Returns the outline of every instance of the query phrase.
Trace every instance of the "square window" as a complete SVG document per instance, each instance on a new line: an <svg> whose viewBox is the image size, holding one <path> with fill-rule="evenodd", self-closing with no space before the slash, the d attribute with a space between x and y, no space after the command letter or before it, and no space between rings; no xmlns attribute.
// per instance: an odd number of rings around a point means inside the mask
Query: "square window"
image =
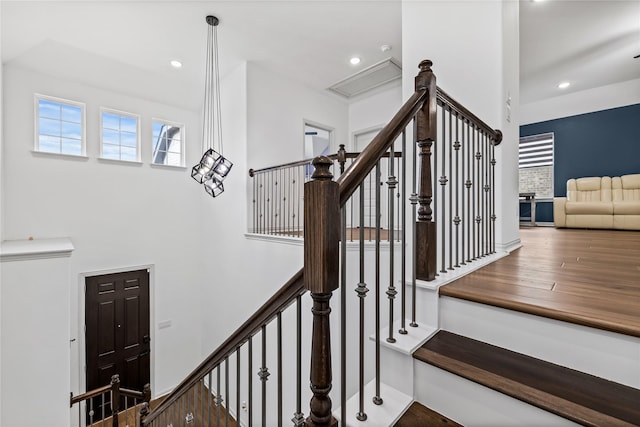
<svg viewBox="0 0 640 427"><path fill-rule="evenodd" d="M35 145L35 151L50 153L82 156L85 152L85 107L82 103L36 94L35 99L36 118Z"/></svg>
<svg viewBox="0 0 640 427"><path fill-rule="evenodd" d="M127 161L139 161L139 116L133 114L101 108L101 158Z"/></svg>
<svg viewBox="0 0 640 427"><path fill-rule="evenodd" d="M152 164L175 166L184 166L184 150L183 146L184 138L184 126L176 123L154 119L152 125Z"/></svg>

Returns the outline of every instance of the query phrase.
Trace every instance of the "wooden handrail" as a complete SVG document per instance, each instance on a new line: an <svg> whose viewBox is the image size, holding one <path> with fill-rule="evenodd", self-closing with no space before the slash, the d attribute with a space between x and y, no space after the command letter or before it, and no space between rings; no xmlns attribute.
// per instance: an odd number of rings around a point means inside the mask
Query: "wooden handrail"
<svg viewBox="0 0 640 427"><path fill-rule="evenodd" d="M225 341L178 385L157 408L146 417L143 422L145 426L179 399L181 395L195 385L205 374L213 369L258 331L262 325L267 323L294 301L296 297L305 293L303 278L303 269L301 269L267 301Z"/></svg>
<svg viewBox="0 0 640 427"><path fill-rule="evenodd" d="M502 132L499 130L495 130L483 121L439 87L437 87L437 101L439 105L446 106L460 115L466 118L475 124L479 128L481 129L489 135L494 145L499 145L502 140Z"/></svg>
<svg viewBox="0 0 640 427"><path fill-rule="evenodd" d="M256 173L261 173L280 169L290 167L309 165L312 163L313 159L306 159L302 160L286 163L267 167L258 169L249 169L249 177L254 177ZM361 152L344 152L345 158L356 158ZM325 156L334 161L338 159L338 154L330 154L330 155ZM394 152L394 157L398 158L402 157L402 152ZM382 157L390 157L390 153L386 152Z"/></svg>
<svg viewBox="0 0 640 427"><path fill-rule="evenodd" d="M94 397L98 396L103 393L107 391L111 390L111 385L107 385L84 393L77 396L70 396L70 408L75 404Z"/></svg>
<svg viewBox="0 0 640 427"><path fill-rule="evenodd" d="M371 171L375 166L378 160L383 157L385 153L410 122L415 114L422 106L427 96L427 90L423 89L414 93L405 103L395 116L391 120L359 155L345 172L341 175L337 181L339 185L340 197L340 204L342 207L355 190Z"/></svg>

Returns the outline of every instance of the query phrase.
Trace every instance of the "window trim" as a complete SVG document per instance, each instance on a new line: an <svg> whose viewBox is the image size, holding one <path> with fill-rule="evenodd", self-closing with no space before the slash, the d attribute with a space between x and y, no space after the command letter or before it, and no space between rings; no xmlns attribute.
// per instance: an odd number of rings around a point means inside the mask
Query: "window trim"
<svg viewBox="0 0 640 427"><path fill-rule="evenodd" d="M34 140L33 151L34 153L43 154L54 156L71 157L77 157L81 158L87 156L86 145L86 104L82 102L70 100L43 94L35 92L34 95ZM65 104L70 106L79 107L81 112L81 153L77 154L43 151L40 148L40 128L39 124L40 120L39 103L40 100L44 100L54 102L63 105Z"/></svg>
<svg viewBox="0 0 640 427"><path fill-rule="evenodd" d="M100 119L99 131L100 137L100 144L99 159L103 160L130 163L141 163L141 116L137 114L115 109L104 107L100 107L100 111L99 115ZM111 113L120 116L130 117L136 119L136 160L126 160L120 158L116 159L103 156L104 149L103 132L104 131L103 122L103 113ZM118 147L122 147L121 143Z"/></svg>
<svg viewBox="0 0 640 427"><path fill-rule="evenodd" d="M182 123L176 122L159 118L153 118L152 116L151 123L151 154L150 165L161 167L181 168L185 168L186 154L186 126ZM159 123L180 128L181 140L180 165L173 165L157 163L154 162L154 145L155 143L153 133L153 127L155 123Z"/></svg>

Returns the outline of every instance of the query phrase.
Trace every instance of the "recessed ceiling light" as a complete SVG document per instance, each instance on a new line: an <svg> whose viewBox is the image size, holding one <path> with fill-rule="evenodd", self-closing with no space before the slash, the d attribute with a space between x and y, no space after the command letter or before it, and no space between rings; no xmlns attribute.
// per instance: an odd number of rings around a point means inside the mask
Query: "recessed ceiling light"
<svg viewBox="0 0 640 427"><path fill-rule="evenodd" d="M561 89L565 89L569 87L570 86L570 82L566 82L566 81L558 84L558 88Z"/></svg>
<svg viewBox="0 0 640 427"><path fill-rule="evenodd" d="M353 65L356 65L360 63L361 61L362 60L358 57L352 57L349 62Z"/></svg>
<svg viewBox="0 0 640 427"><path fill-rule="evenodd" d="M171 60L170 63L172 67L177 68L181 68L183 65L181 61L177 60Z"/></svg>

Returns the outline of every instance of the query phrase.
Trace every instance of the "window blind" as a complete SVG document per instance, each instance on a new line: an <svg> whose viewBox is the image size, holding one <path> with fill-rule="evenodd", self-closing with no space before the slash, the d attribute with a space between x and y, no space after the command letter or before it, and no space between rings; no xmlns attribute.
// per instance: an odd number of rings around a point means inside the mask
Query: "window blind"
<svg viewBox="0 0 640 427"><path fill-rule="evenodd" d="M553 165L554 139L554 133L546 133L537 135L522 137L519 140L519 168L523 168Z"/></svg>

